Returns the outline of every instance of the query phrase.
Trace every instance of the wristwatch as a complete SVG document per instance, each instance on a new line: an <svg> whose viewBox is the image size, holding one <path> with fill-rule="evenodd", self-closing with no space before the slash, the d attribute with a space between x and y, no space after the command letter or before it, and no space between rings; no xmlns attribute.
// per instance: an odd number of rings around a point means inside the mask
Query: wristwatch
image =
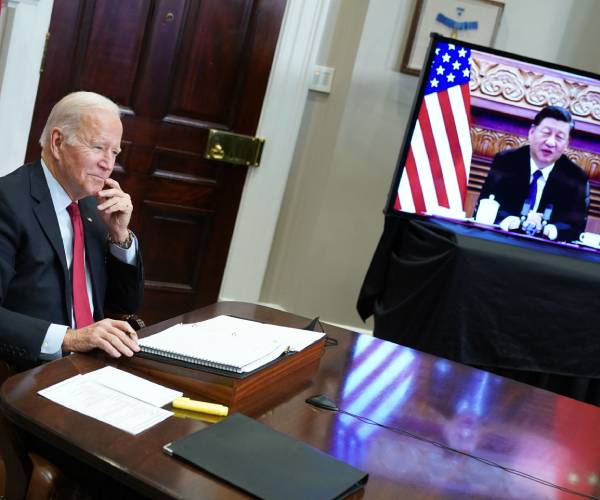
<svg viewBox="0 0 600 500"><path fill-rule="evenodd" d="M110 235L109 233L108 235L108 239L109 243L113 244L123 249L129 249L131 246L133 239L131 230L128 230L128 234L127 238L123 241L119 242L120 241L114 241Z"/></svg>

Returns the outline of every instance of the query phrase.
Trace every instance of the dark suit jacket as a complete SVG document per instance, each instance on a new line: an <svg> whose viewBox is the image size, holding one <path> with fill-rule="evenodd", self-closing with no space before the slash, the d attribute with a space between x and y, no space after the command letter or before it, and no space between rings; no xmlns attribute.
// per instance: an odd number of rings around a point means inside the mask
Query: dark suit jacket
<svg viewBox="0 0 600 500"><path fill-rule="evenodd" d="M557 161L547 181L540 200L538 211L543 213L550 203L554 207L549 222L557 226L558 232L557 240L566 241L576 240L585 229L589 199L589 184L585 172L576 164L563 155ZM500 205L496 221L498 223L510 215L520 216L524 203L529 195L530 165L530 150L528 145L515 150L504 151L496 155L487 178L482 189L479 199L484 199L493 194Z"/></svg>
<svg viewBox="0 0 600 500"><path fill-rule="evenodd" d="M18 365L32 364L38 360L43 340L50 323L70 325L72 304L71 282L58 222L40 161L21 167L0 180L0 357ZM105 307L115 312L134 313L141 305L143 286L143 272L139 254L136 266L128 265L113 257L108 248L106 228L97 212L95 199L91 197L79 201L84 228L86 260L90 274L93 293L94 319L103 319Z"/></svg>

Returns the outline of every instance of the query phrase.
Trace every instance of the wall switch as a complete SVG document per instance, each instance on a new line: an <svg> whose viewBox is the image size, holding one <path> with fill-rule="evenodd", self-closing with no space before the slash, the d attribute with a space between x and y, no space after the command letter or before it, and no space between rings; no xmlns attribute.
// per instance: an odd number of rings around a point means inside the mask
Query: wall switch
<svg viewBox="0 0 600 500"><path fill-rule="evenodd" d="M312 74L309 85L309 89L325 93L330 93L332 88L332 83L335 71L335 68L330 67L315 65L313 69Z"/></svg>

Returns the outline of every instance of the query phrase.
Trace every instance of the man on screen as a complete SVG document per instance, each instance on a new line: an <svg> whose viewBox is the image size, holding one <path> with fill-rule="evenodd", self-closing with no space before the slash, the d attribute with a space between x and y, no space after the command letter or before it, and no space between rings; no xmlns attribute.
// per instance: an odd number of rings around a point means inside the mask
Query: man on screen
<svg viewBox="0 0 600 500"><path fill-rule="evenodd" d="M74 92L60 100L51 111L40 140L42 151L40 160L17 169L0 180L0 358L20 366L60 357L63 352L84 351L99 347L113 357L130 356L139 349L135 332L125 321L105 318L106 310L119 314L136 312L142 300L143 273L137 240L129 228L133 208L130 197L111 176L120 149L122 130L119 107L107 98L91 92Z"/></svg>
<svg viewBox="0 0 600 500"><path fill-rule="evenodd" d="M488 176L481 191L479 200L488 199L492 194L499 205L496 221L504 231L522 230L530 234L542 235L552 240L569 241L576 240L585 229L589 202L589 184L585 172L563 154L569 143L570 135L574 125L571 115L566 109L556 106L547 106L536 115L528 133L529 145L515 150L502 151L495 156Z"/></svg>

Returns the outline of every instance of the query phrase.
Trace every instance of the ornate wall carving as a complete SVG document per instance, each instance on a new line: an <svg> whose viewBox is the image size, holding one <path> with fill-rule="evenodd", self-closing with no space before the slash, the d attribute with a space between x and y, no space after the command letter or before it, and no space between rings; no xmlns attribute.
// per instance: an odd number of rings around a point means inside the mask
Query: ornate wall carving
<svg viewBox="0 0 600 500"><path fill-rule="evenodd" d="M506 149L513 149L521 146L527 144L526 138L507 133L474 126L471 129L471 137L473 150L473 154L487 158L491 161L497 153Z"/></svg>
<svg viewBox="0 0 600 500"><path fill-rule="evenodd" d="M600 126L600 85L593 80L582 77L578 79L572 75L557 71L551 71L532 64L518 63L488 54L473 53L470 89L473 96L527 109L536 110L546 105L559 105L568 109L577 120Z"/></svg>

